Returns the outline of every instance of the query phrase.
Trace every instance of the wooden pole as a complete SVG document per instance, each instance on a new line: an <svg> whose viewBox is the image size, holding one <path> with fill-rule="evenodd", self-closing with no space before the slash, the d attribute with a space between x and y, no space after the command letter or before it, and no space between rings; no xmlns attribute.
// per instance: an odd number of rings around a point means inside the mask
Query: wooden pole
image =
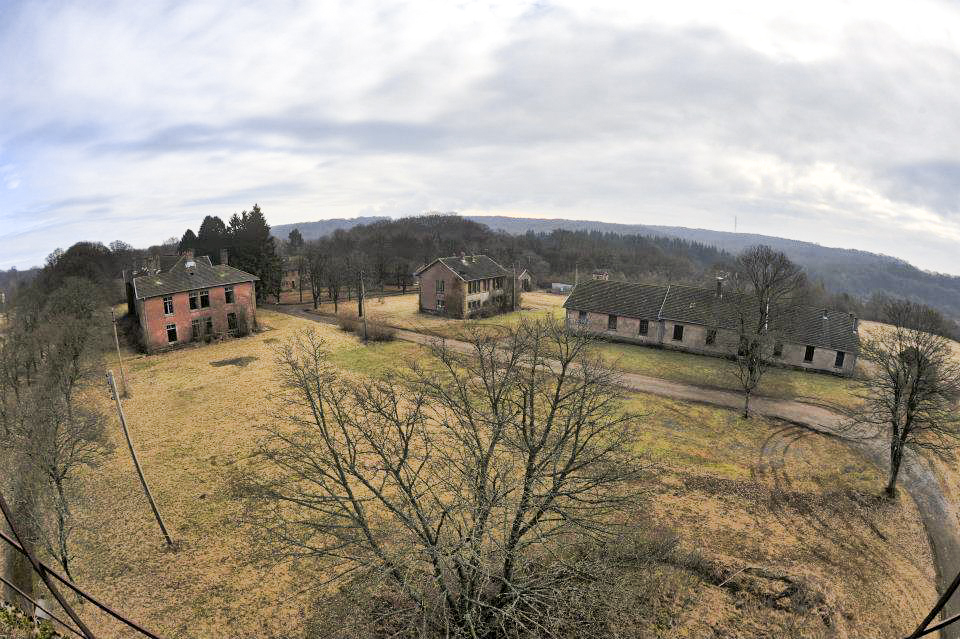
<svg viewBox="0 0 960 639"><path fill-rule="evenodd" d="M359 273L358 292L358 309L359 315L363 320L364 337L364 342L368 342L367 320L364 311L364 295L365 293L363 277L363 270L361 269Z"/></svg>
<svg viewBox="0 0 960 639"><path fill-rule="evenodd" d="M120 373L122 388L122 396L125 398L129 397L129 391L128 386L125 380L125 376L123 367L118 335L117 319L112 308L111 313L116 348L118 359L118 365Z"/></svg>
<svg viewBox="0 0 960 639"><path fill-rule="evenodd" d="M167 530L147 483L133 445L126 423L119 394L117 390L112 370L108 371L106 376L118 409L118 413L124 435L136 470L143 489L168 546L173 548L173 542Z"/></svg>
<svg viewBox="0 0 960 639"><path fill-rule="evenodd" d="M94 635L79 617L60 592L56 585L39 562L34 553L30 542L19 534L8 506L1 493L0 496L0 509L9 526L13 536L20 545L30 562L34 570L66 613L74 622L87 639L95 639Z"/></svg>

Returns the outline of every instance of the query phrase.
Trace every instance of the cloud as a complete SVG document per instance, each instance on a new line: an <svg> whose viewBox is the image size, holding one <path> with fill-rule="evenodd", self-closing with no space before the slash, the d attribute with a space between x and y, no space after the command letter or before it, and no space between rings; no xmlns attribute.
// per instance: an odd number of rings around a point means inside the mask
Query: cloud
<svg viewBox="0 0 960 639"><path fill-rule="evenodd" d="M930 269L957 272L952 243L960 238L960 134L953 122L960 106L960 48L949 35L960 26L960 9L943 2L912 2L908 11L889 4L811 2L787 11L773 3L646 3L516 2L345 2L246 4L215 2L171 3L9 4L0 9L0 73L0 239L17 238L18 250L0 255L0 267L38 263L51 249L82 239L123 239L143 246L180 233L209 214L229 215L258 201L273 223L370 213L401 215L436 209L693 226L729 230L736 215L740 230L889 253Z"/></svg>

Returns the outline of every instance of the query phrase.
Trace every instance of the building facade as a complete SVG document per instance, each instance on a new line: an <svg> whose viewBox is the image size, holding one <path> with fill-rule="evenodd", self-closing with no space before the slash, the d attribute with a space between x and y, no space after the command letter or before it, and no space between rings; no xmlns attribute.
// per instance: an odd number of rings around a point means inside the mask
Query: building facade
<svg viewBox="0 0 960 639"><path fill-rule="evenodd" d="M517 277L518 283L522 291L528 292L533 290L534 282L532 274L525 268Z"/></svg>
<svg viewBox="0 0 960 639"><path fill-rule="evenodd" d="M512 273L485 255L463 255L459 257L438 258L414 272L420 283L419 304L420 312L435 314L464 319L476 314L514 311L519 305L519 295L517 283Z"/></svg>
<svg viewBox="0 0 960 639"><path fill-rule="evenodd" d="M721 357L735 357L739 342L737 300L733 294L725 295L719 283L716 290L678 285L663 286L599 280L589 280L578 285L564 303L567 326L572 329L586 330L609 339ZM774 364L847 376L853 374L859 352L858 321L852 314L808 307L791 307L780 312L772 310L770 314L770 332L776 339L772 353Z"/></svg>
<svg viewBox="0 0 960 639"><path fill-rule="evenodd" d="M189 252L181 256L168 270L149 269L145 272L125 274L129 312L138 320L143 348L152 353L191 343L247 334L255 323L256 305L255 276L224 264L214 266L206 255L195 259Z"/></svg>

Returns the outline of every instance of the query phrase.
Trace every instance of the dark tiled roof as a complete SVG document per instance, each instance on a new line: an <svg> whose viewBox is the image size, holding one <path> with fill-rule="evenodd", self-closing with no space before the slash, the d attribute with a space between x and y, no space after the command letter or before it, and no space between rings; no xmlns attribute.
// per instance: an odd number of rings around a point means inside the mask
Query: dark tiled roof
<svg viewBox="0 0 960 639"><path fill-rule="evenodd" d="M666 286L649 285L637 283L600 280L588 280L578 284L564 303L564 308L646 319L658 319L660 308L667 290Z"/></svg>
<svg viewBox="0 0 960 639"><path fill-rule="evenodd" d="M484 255L475 255L471 256L439 258L418 270L415 274L420 274L438 261L452 270L461 278L466 281L496 277L509 276L510 272L490 258Z"/></svg>
<svg viewBox="0 0 960 639"><path fill-rule="evenodd" d="M260 280L255 276L232 267L224 265L212 266L208 256L202 256L194 260L194 266L188 270L186 266L186 259L182 257L169 270L157 274L145 275L134 278L134 289L138 300L185 291Z"/></svg>
<svg viewBox="0 0 960 639"><path fill-rule="evenodd" d="M714 290L694 287L673 285L666 287L614 281L591 280L580 283L565 302L564 308L645 319L660 319L737 330L738 318L737 293L729 292L718 298ZM809 307L791 307L779 312L775 310L770 313L771 329L780 333L786 341L850 352L859 352L859 344L855 318L852 314Z"/></svg>

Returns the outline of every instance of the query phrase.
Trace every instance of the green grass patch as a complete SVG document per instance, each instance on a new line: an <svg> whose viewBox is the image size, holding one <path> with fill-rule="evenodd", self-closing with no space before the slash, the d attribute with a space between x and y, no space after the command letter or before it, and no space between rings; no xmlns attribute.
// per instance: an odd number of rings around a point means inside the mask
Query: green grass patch
<svg viewBox="0 0 960 639"><path fill-rule="evenodd" d="M409 342L396 341L392 342L371 342L366 345L361 344L354 347L336 349L329 355L329 361L337 367L368 376L375 376L392 369L400 368L408 361L417 357L421 350L422 346Z"/></svg>
<svg viewBox="0 0 960 639"><path fill-rule="evenodd" d="M609 363L614 364L623 371L702 386L733 390L741 390L735 375L735 364L725 359L629 344L606 342L599 342L593 348ZM856 399L853 393L856 383L849 379L802 371L777 368L771 368L765 373L757 394L780 398L804 400L816 403L832 403L847 407L855 405Z"/></svg>

